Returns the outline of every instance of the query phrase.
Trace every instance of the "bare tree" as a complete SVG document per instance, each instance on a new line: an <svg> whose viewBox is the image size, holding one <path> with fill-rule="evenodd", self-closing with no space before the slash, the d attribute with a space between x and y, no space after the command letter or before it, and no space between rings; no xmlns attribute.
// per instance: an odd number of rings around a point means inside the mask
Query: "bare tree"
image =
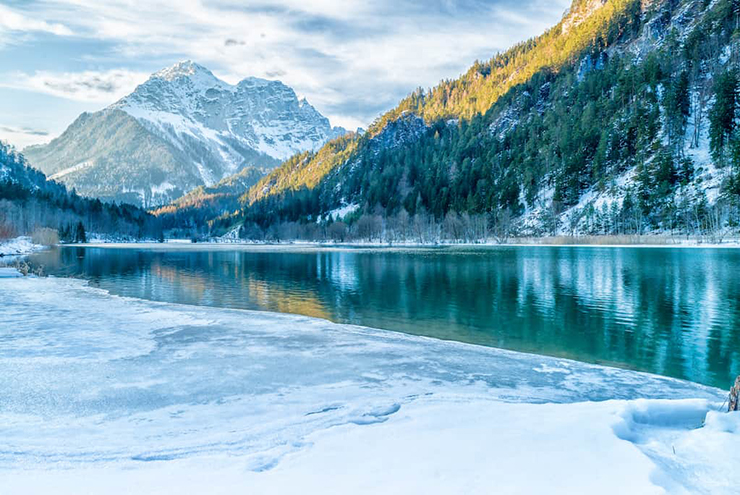
<svg viewBox="0 0 740 495"><path fill-rule="evenodd" d="M463 237L464 227L463 223L459 215L454 211L448 212L443 221L442 227L444 239L445 238L452 241L457 242Z"/></svg>
<svg viewBox="0 0 740 495"><path fill-rule="evenodd" d="M439 229L433 217L427 213L423 208L413 217L412 227L415 237L419 243L437 243L439 236Z"/></svg>
<svg viewBox="0 0 740 495"><path fill-rule="evenodd" d="M466 224L466 240L475 242L484 241L488 238L488 223L486 217L483 215L477 215L469 216L464 213L463 218Z"/></svg>
<svg viewBox="0 0 740 495"><path fill-rule="evenodd" d="M364 239L370 242L376 239L381 241L383 222L381 215L377 215L363 214L357 222L357 234L359 238Z"/></svg>
<svg viewBox="0 0 740 495"><path fill-rule="evenodd" d="M568 217L568 227L570 236L575 236L578 232L579 226L584 215L584 211L582 209L574 208Z"/></svg>
<svg viewBox="0 0 740 495"><path fill-rule="evenodd" d="M730 210L728 205L723 200L718 200L709 210L707 217L708 231L710 238L712 242L720 243L724 240L725 232L725 226L728 222Z"/></svg>
<svg viewBox="0 0 740 495"><path fill-rule="evenodd" d="M511 236L513 231L513 216L511 210L508 208L498 210L493 214L491 216L491 233L498 244L506 243Z"/></svg>
<svg viewBox="0 0 740 495"><path fill-rule="evenodd" d="M348 235L348 225L341 221L338 221L331 224L327 229L327 234L330 239L336 242L344 242Z"/></svg>

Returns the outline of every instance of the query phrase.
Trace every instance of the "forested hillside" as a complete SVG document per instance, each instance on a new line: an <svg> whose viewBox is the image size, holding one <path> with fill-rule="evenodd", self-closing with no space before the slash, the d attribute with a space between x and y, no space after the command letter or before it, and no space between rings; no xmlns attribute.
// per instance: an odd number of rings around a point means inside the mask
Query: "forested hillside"
<svg viewBox="0 0 740 495"><path fill-rule="evenodd" d="M243 223L243 235L254 237L333 237L328 228L340 218L345 225L330 229L339 236L420 238L426 240L518 235L667 233L721 236L740 224L739 196L740 134L738 127L738 52L740 3L736 0L577 0L559 24L540 37L521 44L487 62L476 63L465 75L428 91L419 89L374 123L364 135L335 140L317 152L296 156L256 185L243 197L243 211L211 223L216 234ZM352 212L343 219L338 213Z"/></svg>
<svg viewBox="0 0 740 495"><path fill-rule="evenodd" d="M42 228L53 229L63 241L81 240L85 237L84 233L109 234L119 237L143 238L158 238L162 234L157 219L146 212L134 206L123 204L118 205L80 197L74 191L70 193L63 185L47 180L44 174L30 167L23 156L4 143L0 142L0 238L6 238L22 235L29 235Z"/></svg>
<svg viewBox="0 0 740 495"><path fill-rule="evenodd" d="M240 199L242 195L259 181L266 174L266 169L251 167L246 167L238 173L224 179L215 185L209 187L201 186L168 205L156 209L151 212L158 218L163 229L174 237L198 237L207 236L209 231L208 222L216 218L239 213L242 203Z"/></svg>

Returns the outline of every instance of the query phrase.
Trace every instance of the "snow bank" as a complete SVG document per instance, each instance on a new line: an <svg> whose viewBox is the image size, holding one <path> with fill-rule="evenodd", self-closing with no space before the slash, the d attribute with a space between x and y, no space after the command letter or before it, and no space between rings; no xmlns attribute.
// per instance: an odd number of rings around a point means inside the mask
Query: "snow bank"
<svg viewBox="0 0 740 495"><path fill-rule="evenodd" d="M355 212L359 209L359 205L355 204L348 204L330 211L323 216L327 219L331 219L333 221L338 221L342 220L349 215ZM320 217L316 222L320 222L322 218Z"/></svg>
<svg viewBox="0 0 740 495"><path fill-rule="evenodd" d="M0 279L9 278L16 278L24 276L19 272L19 271L14 268L6 267L0 267Z"/></svg>
<svg viewBox="0 0 740 495"><path fill-rule="evenodd" d="M39 245L32 242L30 237L19 237L4 241L0 241L0 257L5 256L16 256L29 254L44 249L44 246Z"/></svg>
<svg viewBox="0 0 740 495"><path fill-rule="evenodd" d="M725 493L740 482L740 454L735 446L740 438L740 416L715 413L725 398L722 391L672 379L557 359L409 336L297 316L167 304L111 296L74 279L0 279L0 439L0 486L3 493L531 493Z"/></svg>

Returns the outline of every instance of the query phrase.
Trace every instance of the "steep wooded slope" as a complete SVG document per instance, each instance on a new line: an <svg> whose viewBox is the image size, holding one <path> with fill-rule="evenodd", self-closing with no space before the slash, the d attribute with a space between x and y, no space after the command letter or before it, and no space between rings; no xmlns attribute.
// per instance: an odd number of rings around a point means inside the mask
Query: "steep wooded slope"
<svg viewBox="0 0 740 495"><path fill-rule="evenodd" d="M62 233L74 229L79 222L89 232L119 236L144 237L157 237L160 232L158 221L151 215L133 205L104 203L99 200L80 197L74 192L69 192L65 186L47 178L44 174L32 168L22 155L6 144L0 142L0 235L5 237L28 234L41 227L55 229Z"/></svg>
<svg viewBox="0 0 740 495"><path fill-rule="evenodd" d="M347 205L357 206L356 210L390 219L398 215L429 215L438 222L458 213L483 217L489 230L503 224L520 234L538 235L564 233L612 234L663 231L690 233L734 228L740 218L738 211L738 91L736 29L740 7L735 0L589 0L575 2L563 21L542 36L519 45L485 63L477 63L458 80L444 82L430 91L418 90L377 121L364 135L331 143L317 153L295 157L251 189L245 197L243 213L216 223L221 230L240 221L264 229L287 222L312 223Z"/></svg>

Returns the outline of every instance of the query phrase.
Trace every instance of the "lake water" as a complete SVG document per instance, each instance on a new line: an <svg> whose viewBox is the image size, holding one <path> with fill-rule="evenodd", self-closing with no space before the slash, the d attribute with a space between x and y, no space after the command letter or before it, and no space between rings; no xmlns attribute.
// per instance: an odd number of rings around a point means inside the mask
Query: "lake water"
<svg viewBox="0 0 740 495"><path fill-rule="evenodd" d="M335 321L640 370L727 388L735 375L740 374L740 250L722 249L559 247L509 247L410 249L232 248L200 246L162 247L146 248L64 247L31 256L32 263L44 265L46 274L86 278L91 284L116 294L159 301L303 314Z"/></svg>

